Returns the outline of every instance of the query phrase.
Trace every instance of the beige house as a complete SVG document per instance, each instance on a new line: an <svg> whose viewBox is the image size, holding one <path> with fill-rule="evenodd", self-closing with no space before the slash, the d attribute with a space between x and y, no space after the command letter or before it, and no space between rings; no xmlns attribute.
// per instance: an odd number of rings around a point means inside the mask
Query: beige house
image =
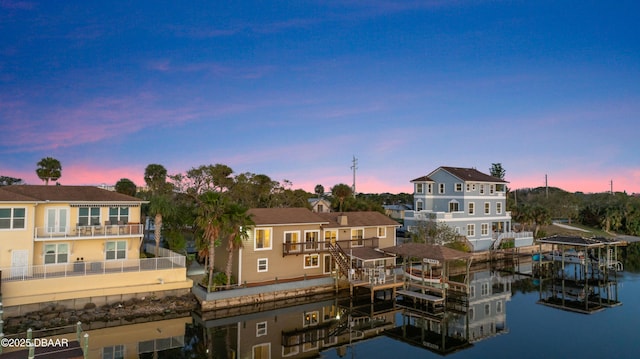
<svg viewBox="0 0 640 359"><path fill-rule="evenodd" d="M90 186L39 186L17 185L0 187L0 247L1 294L6 316L30 309L37 309L39 304L55 302L71 307L80 307L88 302L101 304L146 294L162 295L168 293L188 292L193 282L186 277L185 257L163 250L158 258L140 258L140 248L143 235L141 220L141 205L145 202L134 197Z"/></svg>
<svg viewBox="0 0 640 359"><path fill-rule="evenodd" d="M335 276L336 268L343 272L351 268L393 265L393 259L375 250L396 245L395 229L399 224L381 213L375 212L314 213L307 208L257 208L249 210L256 225L249 230L249 237L234 257L232 274L238 284L245 285L258 285L303 279ZM226 262L226 251L217 250L216 268L221 270ZM336 248L340 250L342 255L335 253ZM347 260L350 255L352 259L352 264ZM349 273L340 273L347 277ZM220 248L227 248L224 243ZM346 263L335 262L341 260Z"/></svg>
<svg viewBox="0 0 640 359"><path fill-rule="evenodd" d="M320 213L331 212L331 202L326 199L322 198L309 198L308 201L311 207L313 212Z"/></svg>

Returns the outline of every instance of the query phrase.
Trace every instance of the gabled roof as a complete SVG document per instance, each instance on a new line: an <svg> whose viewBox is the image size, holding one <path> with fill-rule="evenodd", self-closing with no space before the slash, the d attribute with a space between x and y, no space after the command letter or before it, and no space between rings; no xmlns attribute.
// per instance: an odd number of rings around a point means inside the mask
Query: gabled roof
<svg viewBox="0 0 640 359"><path fill-rule="evenodd" d="M398 222L379 212L373 211L362 211L358 212L338 212L318 213L316 214L330 223L324 227L326 228L341 227L360 227L383 226L401 226ZM347 225L340 225L338 217L342 215L347 216Z"/></svg>
<svg viewBox="0 0 640 359"><path fill-rule="evenodd" d="M410 181L411 182L435 182L432 179L427 176L423 176L418 178L417 178Z"/></svg>
<svg viewBox="0 0 640 359"><path fill-rule="evenodd" d="M105 190L92 186L73 186L51 185L12 185L0 187L0 201L11 202L39 202L43 201L64 202L146 202L138 198L112 191Z"/></svg>
<svg viewBox="0 0 640 359"><path fill-rule="evenodd" d="M439 170L443 170L448 172L452 175L458 178L463 181L474 182L480 182L503 183L508 183L508 182L496 177L481 172L474 168L451 167L447 166L442 166L430 173L428 176L430 176Z"/></svg>
<svg viewBox="0 0 640 359"><path fill-rule="evenodd" d="M327 199L323 198L319 198L313 197L308 199L308 202L312 205L318 202L324 202L330 204L330 203Z"/></svg>
<svg viewBox="0 0 640 359"><path fill-rule="evenodd" d="M326 220L306 208L253 208L248 210L248 214L251 214L253 220L256 225L276 225L299 224L323 224L328 222Z"/></svg>

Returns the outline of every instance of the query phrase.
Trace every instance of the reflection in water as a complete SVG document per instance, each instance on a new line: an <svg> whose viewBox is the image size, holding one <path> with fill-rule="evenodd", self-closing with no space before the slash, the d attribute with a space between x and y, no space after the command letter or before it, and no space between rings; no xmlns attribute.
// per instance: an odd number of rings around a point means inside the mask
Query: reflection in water
<svg viewBox="0 0 640 359"><path fill-rule="evenodd" d="M90 332L91 358L269 358L335 357L355 356L355 344L371 338L385 336L401 346L406 344L440 355L467 350L480 341L491 341L499 335L509 333L506 309L514 293L535 291L540 303L562 309L590 310L598 305L603 308L619 304L617 276L602 278L585 277L584 272L566 264L564 271L550 271L548 276L533 275L537 267L530 261L522 260L518 265L498 270L479 270L471 274L469 289L467 295L449 295L442 307L424 307L398 297L398 302L379 296L372 305L368 294L361 298L336 297L331 296L302 303L290 301L276 302L252 308L243 308L235 313L205 313L205 318L195 312L192 317L102 329ZM382 355L389 356L398 347L388 347ZM582 273L576 278L572 277L574 273Z"/></svg>
<svg viewBox="0 0 640 359"><path fill-rule="evenodd" d="M348 353L350 345L366 339L383 335L441 354L448 353L470 347L476 342L507 332L505 303L511 299L511 282L515 276L489 271L473 273L468 295L448 295L443 307L412 305L407 301L395 301L380 297L371 305L368 294L362 298L336 298L231 317L206 320L194 314L194 324L202 328L202 338L208 345L204 355L209 358L296 358L316 356L329 349L335 349L338 356L342 357Z"/></svg>

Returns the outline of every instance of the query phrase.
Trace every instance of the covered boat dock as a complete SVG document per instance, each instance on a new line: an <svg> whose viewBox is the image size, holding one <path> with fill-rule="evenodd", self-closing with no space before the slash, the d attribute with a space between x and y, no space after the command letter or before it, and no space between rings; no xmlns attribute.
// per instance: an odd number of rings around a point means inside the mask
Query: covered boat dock
<svg viewBox="0 0 640 359"><path fill-rule="evenodd" d="M461 251L438 245L433 245L418 243L406 243L401 245L380 249L384 252L399 256L403 258L402 270L404 278L404 289L396 293L416 303L421 303L428 307L433 308L442 305L450 291L467 294L469 289L469 273L472 255ZM453 281L450 276L452 264L463 262L466 270L462 281ZM412 270L416 265L420 265L419 276L412 275ZM435 269L438 273L436 281L432 280Z"/></svg>

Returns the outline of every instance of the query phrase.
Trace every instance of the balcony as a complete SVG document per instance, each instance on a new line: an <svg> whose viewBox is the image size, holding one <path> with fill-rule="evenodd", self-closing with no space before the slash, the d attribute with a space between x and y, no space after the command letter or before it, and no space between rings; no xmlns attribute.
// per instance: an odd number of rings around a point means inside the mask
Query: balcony
<svg viewBox="0 0 640 359"><path fill-rule="evenodd" d="M34 236L35 241L45 241L66 239L77 240L99 238L140 237L143 235L143 225L138 223L131 223L131 224L97 225L85 226L77 225L74 227L35 227Z"/></svg>
<svg viewBox="0 0 640 359"><path fill-rule="evenodd" d="M2 282L21 281L40 279L78 277L93 275L98 275L118 273L124 273L161 270L168 269L185 268L186 261L185 256L161 248L160 256L154 258L116 260L94 261L79 261L66 263L0 268Z"/></svg>
<svg viewBox="0 0 640 359"><path fill-rule="evenodd" d="M286 243L283 243L283 256L304 254L329 252L330 241L321 241L315 242ZM335 241L344 251L350 248L363 247L379 248L379 240L376 236L372 238L345 240Z"/></svg>

